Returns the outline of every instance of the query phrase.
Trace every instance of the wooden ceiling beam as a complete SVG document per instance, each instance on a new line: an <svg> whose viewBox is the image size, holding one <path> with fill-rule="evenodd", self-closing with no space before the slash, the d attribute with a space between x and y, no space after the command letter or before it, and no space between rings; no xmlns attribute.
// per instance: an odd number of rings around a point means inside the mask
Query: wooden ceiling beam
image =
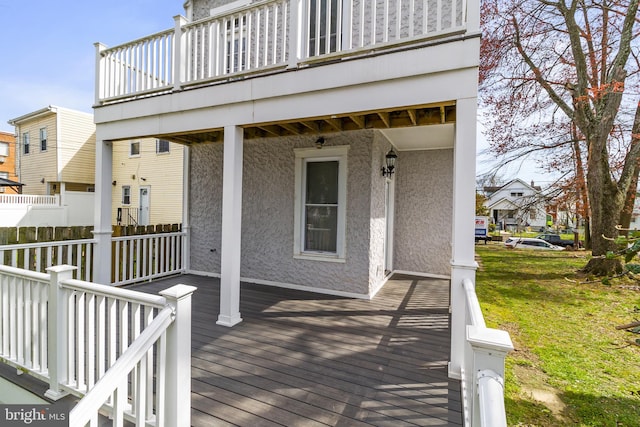
<svg viewBox="0 0 640 427"><path fill-rule="evenodd" d="M333 129L339 132L343 130L342 120L334 118L330 118L328 119L324 119L325 123L326 123Z"/></svg>
<svg viewBox="0 0 640 427"><path fill-rule="evenodd" d="M377 112L378 115L386 127L386 128L390 128L391 127L390 114L387 112Z"/></svg>
<svg viewBox="0 0 640 427"><path fill-rule="evenodd" d="M298 135L302 133L298 124L294 123L280 123L279 126L280 126L291 133L295 135Z"/></svg>
<svg viewBox="0 0 640 427"><path fill-rule="evenodd" d="M408 109L407 112L413 126L417 126L417 113L415 109Z"/></svg>
<svg viewBox="0 0 640 427"><path fill-rule="evenodd" d="M279 132L279 128L276 126L270 125L268 126L257 126L257 128L262 130L268 134L272 136L277 136L275 137L281 136L281 132Z"/></svg>
<svg viewBox="0 0 640 427"><path fill-rule="evenodd" d="M349 116L349 119L359 127L357 128L364 129L366 128L366 116L362 116L352 115L354 116Z"/></svg>
<svg viewBox="0 0 640 427"><path fill-rule="evenodd" d="M309 129L314 132L320 132L320 128L318 124L314 121L308 122L310 121L301 121L300 124L301 124Z"/></svg>

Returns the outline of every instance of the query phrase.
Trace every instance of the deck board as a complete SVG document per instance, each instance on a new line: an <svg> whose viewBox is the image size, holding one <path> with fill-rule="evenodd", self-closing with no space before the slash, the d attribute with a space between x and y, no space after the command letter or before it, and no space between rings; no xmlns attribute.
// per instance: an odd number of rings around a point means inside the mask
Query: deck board
<svg viewBox="0 0 640 427"><path fill-rule="evenodd" d="M355 426L462 426L459 382L447 377L450 337L448 306L449 284L444 280L398 276L389 281L373 300L366 301L243 283L241 289L241 323L231 328L216 325L219 308L219 279L186 275L131 287L148 292L157 292L179 283L198 286L193 298L192 341L192 425L197 426Z"/></svg>

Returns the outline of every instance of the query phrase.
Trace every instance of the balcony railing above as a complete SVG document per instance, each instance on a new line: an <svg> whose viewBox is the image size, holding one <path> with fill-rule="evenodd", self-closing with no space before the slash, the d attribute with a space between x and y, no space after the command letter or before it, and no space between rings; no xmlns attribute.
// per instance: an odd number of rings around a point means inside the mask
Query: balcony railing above
<svg viewBox="0 0 640 427"><path fill-rule="evenodd" d="M475 0L264 0L245 5L216 16L190 23L184 17L176 16L174 28L112 48L97 43L96 86L96 103L102 103L169 91L257 73L304 66L310 63L363 54L370 51L396 47L402 44L418 43L467 30L467 2L473 3L474 23L476 14Z"/></svg>

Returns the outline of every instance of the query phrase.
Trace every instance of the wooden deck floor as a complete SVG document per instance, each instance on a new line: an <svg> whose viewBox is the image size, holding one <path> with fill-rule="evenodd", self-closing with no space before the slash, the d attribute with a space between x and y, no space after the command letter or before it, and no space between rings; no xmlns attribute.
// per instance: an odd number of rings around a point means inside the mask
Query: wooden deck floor
<svg viewBox="0 0 640 427"><path fill-rule="evenodd" d="M219 309L219 279L185 275L134 287L149 292L158 292L180 282L198 287L193 299L192 340L192 425L197 426L404 426L461 426L461 410L459 382L447 378L449 348L448 281L397 277L390 281L372 301L356 300L243 283L241 290L241 314L244 321L232 328L215 325Z"/></svg>

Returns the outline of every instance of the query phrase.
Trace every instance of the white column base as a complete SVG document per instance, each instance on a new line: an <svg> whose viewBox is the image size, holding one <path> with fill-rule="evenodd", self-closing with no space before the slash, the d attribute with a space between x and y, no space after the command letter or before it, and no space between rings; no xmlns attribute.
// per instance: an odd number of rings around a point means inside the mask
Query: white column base
<svg viewBox="0 0 640 427"><path fill-rule="evenodd" d="M56 392L50 389L44 393L44 396L51 400L56 401L60 399L69 395L70 393L62 391Z"/></svg>
<svg viewBox="0 0 640 427"><path fill-rule="evenodd" d="M218 325L224 326L227 327L232 327L236 325L241 322L242 322L243 319L241 317L239 312L237 315L229 316L220 314L216 323Z"/></svg>

